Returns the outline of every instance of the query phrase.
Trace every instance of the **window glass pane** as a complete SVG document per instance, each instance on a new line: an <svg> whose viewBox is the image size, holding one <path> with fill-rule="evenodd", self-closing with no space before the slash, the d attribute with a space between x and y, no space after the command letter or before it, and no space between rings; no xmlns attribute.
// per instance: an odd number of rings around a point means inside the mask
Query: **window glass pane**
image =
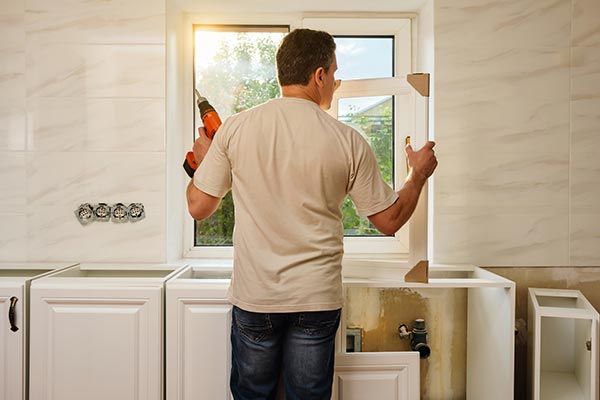
<svg viewBox="0 0 600 400"><path fill-rule="evenodd" d="M288 30L287 28L267 29L263 32L257 27L249 28L232 28L228 31L224 26L216 30L197 27L195 31L194 84L201 94L205 96L218 112L223 120L233 114L262 103L279 95L276 73L275 55L277 46ZM195 223L195 245L231 246L234 221L234 213L231 192L229 192L222 201L220 208L209 219ZM194 135L202 124L196 108Z"/></svg>
<svg viewBox="0 0 600 400"><path fill-rule="evenodd" d="M341 98L338 103L338 119L354 128L363 135L373 149L383 178L393 188L394 176L394 135L393 96L377 96L371 97ZM367 218L361 218L356 212L354 205L347 197L342 206L344 231L346 236L368 236L381 235L377 229L371 224Z"/></svg>
<svg viewBox="0 0 600 400"><path fill-rule="evenodd" d="M394 46L393 37L355 37L335 36L336 48L336 56L338 67L336 74L336 79L346 80L359 79L392 77L394 65L393 57L394 53Z"/></svg>

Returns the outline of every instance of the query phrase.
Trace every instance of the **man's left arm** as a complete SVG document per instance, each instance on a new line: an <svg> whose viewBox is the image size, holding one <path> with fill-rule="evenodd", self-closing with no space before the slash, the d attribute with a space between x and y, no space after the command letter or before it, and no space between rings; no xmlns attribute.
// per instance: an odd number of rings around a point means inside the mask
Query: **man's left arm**
<svg viewBox="0 0 600 400"><path fill-rule="evenodd" d="M195 141L193 150L195 158L199 165L198 169L189 183L186 192L188 210L191 216L196 220L202 220L208 218L218 209L221 199L231 189L231 165L225 153L222 128L215 137L214 142L206 136L204 129L199 128L199 138Z"/></svg>

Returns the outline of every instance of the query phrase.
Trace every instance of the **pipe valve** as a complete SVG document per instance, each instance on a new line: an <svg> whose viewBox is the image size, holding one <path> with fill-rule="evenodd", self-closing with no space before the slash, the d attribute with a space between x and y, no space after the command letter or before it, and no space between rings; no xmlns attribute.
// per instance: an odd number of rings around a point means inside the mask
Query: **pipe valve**
<svg viewBox="0 0 600 400"><path fill-rule="evenodd" d="M407 326L405 324L401 324L398 328L398 333L401 339L410 339L411 351L419 351L420 358L424 359L429 357L431 350L427 343L427 332L425 323L425 319L416 319L413 324L412 330L408 330Z"/></svg>

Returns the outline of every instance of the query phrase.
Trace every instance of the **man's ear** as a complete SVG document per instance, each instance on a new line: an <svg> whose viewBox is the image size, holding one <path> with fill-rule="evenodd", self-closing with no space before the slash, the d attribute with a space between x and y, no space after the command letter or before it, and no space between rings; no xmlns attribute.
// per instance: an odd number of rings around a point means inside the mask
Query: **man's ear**
<svg viewBox="0 0 600 400"><path fill-rule="evenodd" d="M319 88L324 86L324 79L326 72L324 68L322 67L320 67L315 70L314 76L315 82Z"/></svg>

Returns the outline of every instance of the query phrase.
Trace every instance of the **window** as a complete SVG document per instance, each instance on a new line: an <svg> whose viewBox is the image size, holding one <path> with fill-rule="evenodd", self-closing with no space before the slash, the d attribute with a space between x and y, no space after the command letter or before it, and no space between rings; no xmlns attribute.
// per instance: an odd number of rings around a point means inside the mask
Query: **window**
<svg viewBox="0 0 600 400"><path fill-rule="evenodd" d="M394 176L394 150L393 96L373 96L369 97L359 97L338 99L338 119L353 127L367 139L375 154L383 179L393 188ZM345 236L384 236L365 218L359 217L352 201L347 197L343 204L343 223Z"/></svg>
<svg viewBox="0 0 600 400"><path fill-rule="evenodd" d="M336 42L336 56L338 64L337 78L342 80L341 86L335 93L330 114L353 127L369 142L375 154L384 180L397 191L401 187L406 177L406 163L403 149L404 137L413 135L415 115L414 92L405 81L405 76L411 72L411 40L409 19L306 18L303 22L303 27L325 30L332 34ZM351 200L347 198L343 204L345 240L345 252L351 254L384 254L389 257L407 258L409 251L409 225L405 225L394 237L381 235L367 219L359 217Z"/></svg>
<svg viewBox="0 0 600 400"><path fill-rule="evenodd" d="M361 97L338 98L338 119L353 127L362 134L374 150L383 178L390 186L394 187L394 113L394 96L368 96ZM338 68L336 78L344 81L361 79L382 78L390 78L394 76L394 36L350 36L334 35ZM384 236L370 223L368 219L359 217L351 200L348 196L343 203L343 222L345 236Z"/></svg>
<svg viewBox="0 0 600 400"><path fill-rule="evenodd" d="M336 56L338 63L338 70L336 73L336 79L347 80L377 78L388 78L394 76L394 36L362 36L334 35L336 46Z"/></svg>
<svg viewBox="0 0 600 400"><path fill-rule="evenodd" d="M211 102L223 120L232 115L279 96L275 65L275 55L277 46L285 34L289 31L289 27L268 26L207 26L197 25L194 30L194 87ZM219 208L209 219L200 222L195 221L194 246L232 246L232 237L234 222L234 210L231 190L223 199ZM197 108L194 110L194 135L201 123Z"/></svg>
<svg viewBox="0 0 600 400"><path fill-rule="evenodd" d="M306 18L288 25L254 26L240 25L194 25L193 66L193 84L215 107L223 119L232 114L279 96L275 66L276 47L289 29L289 25L328 31L333 35L337 46L336 55L338 63L337 79L342 79L342 86L335 94L330 114L353 127L363 135L373 148L384 179L396 190L401 187L406 176L403 139L415 131L415 93L406 82L405 76L412 72L411 20L407 18L386 19L326 18ZM346 255L407 258L409 251L409 224L392 237L381 235L366 218L359 217L351 201L348 197L342 205ZM192 245L188 256L214 257L231 256L234 214L231 192L224 199L219 210L208 220L194 223ZM194 104L194 133L201 123Z"/></svg>

